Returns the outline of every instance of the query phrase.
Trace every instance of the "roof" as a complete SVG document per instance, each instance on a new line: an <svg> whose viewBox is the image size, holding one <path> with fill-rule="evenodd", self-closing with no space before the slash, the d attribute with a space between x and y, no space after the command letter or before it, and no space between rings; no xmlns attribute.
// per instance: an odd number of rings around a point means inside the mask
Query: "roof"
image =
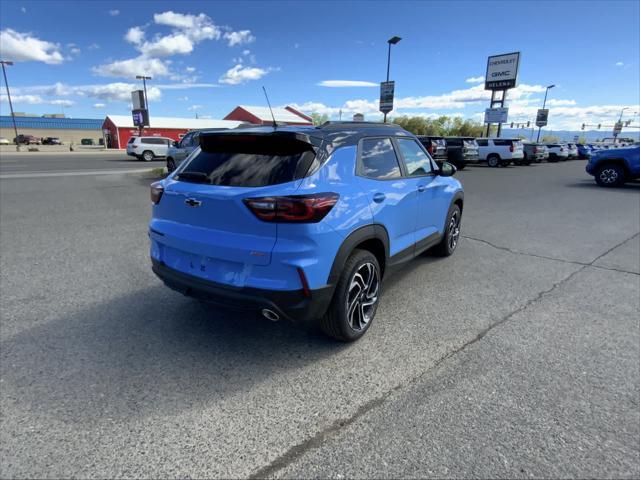
<svg viewBox="0 0 640 480"><path fill-rule="evenodd" d="M296 114L285 108L276 107L272 109L276 122L295 123L312 123L306 118ZM263 121L273 121L269 107L240 105L238 106Z"/></svg>
<svg viewBox="0 0 640 480"><path fill-rule="evenodd" d="M44 129L69 129L92 130L102 130L103 119L69 118L29 117L15 116L16 127L19 129L23 128ZM0 117L0 128L13 128L12 116L4 115Z"/></svg>
<svg viewBox="0 0 640 480"><path fill-rule="evenodd" d="M191 130L194 129L220 128L234 128L242 124L243 122L227 120L207 119L184 118L174 117L162 117L150 116L150 128L179 129ZM133 123L132 115L108 115L106 118L110 120L119 128L136 128ZM102 120L99 125L102 125Z"/></svg>

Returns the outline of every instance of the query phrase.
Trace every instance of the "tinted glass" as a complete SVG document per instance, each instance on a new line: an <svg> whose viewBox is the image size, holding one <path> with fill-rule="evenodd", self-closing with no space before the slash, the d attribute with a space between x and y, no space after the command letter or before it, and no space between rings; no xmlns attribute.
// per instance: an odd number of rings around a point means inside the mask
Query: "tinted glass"
<svg viewBox="0 0 640 480"><path fill-rule="evenodd" d="M203 137L202 149L192 158L178 176L179 180L223 186L250 187L258 187L289 182L305 176L315 157L315 153L309 144L295 140L278 138L268 136L230 135L228 136Z"/></svg>
<svg viewBox="0 0 640 480"><path fill-rule="evenodd" d="M130 144L134 143L137 137L131 137L128 142L128 144Z"/></svg>
<svg viewBox="0 0 640 480"><path fill-rule="evenodd" d="M415 141L411 139L398 139L397 141L406 165L409 176L417 176L426 175L431 172L431 164L429 158Z"/></svg>
<svg viewBox="0 0 640 480"><path fill-rule="evenodd" d="M504 140L494 139L493 142L495 146L511 146L512 142L511 140Z"/></svg>
<svg viewBox="0 0 640 480"><path fill-rule="evenodd" d="M488 146L488 141L485 139L477 139L477 142L478 146Z"/></svg>
<svg viewBox="0 0 640 480"><path fill-rule="evenodd" d="M456 139L450 138L448 139L447 140L447 145L450 146L461 146L462 144L462 140L460 139Z"/></svg>
<svg viewBox="0 0 640 480"><path fill-rule="evenodd" d="M377 179L388 179L400 177L401 173L395 152L392 143L390 139L365 139L362 143L361 162L362 160L362 174L367 177Z"/></svg>

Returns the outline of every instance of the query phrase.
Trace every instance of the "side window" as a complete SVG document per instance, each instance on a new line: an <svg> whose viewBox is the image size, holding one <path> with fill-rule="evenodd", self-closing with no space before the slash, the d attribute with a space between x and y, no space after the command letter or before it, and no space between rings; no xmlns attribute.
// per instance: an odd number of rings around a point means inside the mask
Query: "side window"
<svg viewBox="0 0 640 480"><path fill-rule="evenodd" d="M182 138L180 145L180 147L184 148L187 147L191 146L191 142L193 135L189 133Z"/></svg>
<svg viewBox="0 0 640 480"><path fill-rule="evenodd" d="M493 142L495 146L511 146L512 142L511 140L501 140L495 139Z"/></svg>
<svg viewBox="0 0 640 480"><path fill-rule="evenodd" d="M192 147L196 147L198 146L200 141L199 138L200 133L199 132L195 132L197 133L194 133L191 139L191 145Z"/></svg>
<svg viewBox="0 0 640 480"><path fill-rule="evenodd" d="M370 178L383 180L401 177L400 167L390 138L381 138L379 139L365 139L362 141L361 162L361 174L366 177Z"/></svg>
<svg viewBox="0 0 640 480"><path fill-rule="evenodd" d="M413 139L397 139L397 142L405 162L409 176L421 176L431 174L431 163L429 158L420 147Z"/></svg>
<svg viewBox="0 0 640 480"><path fill-rule="evenodd" d="M480 146L484 147L488 146L488 141L485 139L477 139L477 143L479 147Z"/></svg>

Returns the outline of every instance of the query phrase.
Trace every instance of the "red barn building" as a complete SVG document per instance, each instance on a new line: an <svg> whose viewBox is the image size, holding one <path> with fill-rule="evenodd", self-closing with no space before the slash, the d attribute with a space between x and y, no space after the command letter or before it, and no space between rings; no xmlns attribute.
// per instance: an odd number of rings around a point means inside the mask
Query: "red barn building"
<svg viewBox="0 0 640 480"><path fill-rule="evenodd" d="M239 105L223 119L226 120L232 120L261 125L270 125L274 122L269 107ZM289 106L282 108L273 108L273 115L277 123L291 125L313 125L312 118L297 110Z"/></svg>
<svg viewBox="0 0 640 480"><path fill-rule="evenodd" d="M143 136L157 136L170 138L174 140L178 140L186 133L191 130L213 128L234 128L240 125L241 121L185 118L157 117L152 116L150 119L151 126L143 129ZM104 121L102 127L105 138L105 145L109 148L124 149L131 136L139 136L139 129L133 125L133 120L131 116L119 115L108 115Z"/></svg>

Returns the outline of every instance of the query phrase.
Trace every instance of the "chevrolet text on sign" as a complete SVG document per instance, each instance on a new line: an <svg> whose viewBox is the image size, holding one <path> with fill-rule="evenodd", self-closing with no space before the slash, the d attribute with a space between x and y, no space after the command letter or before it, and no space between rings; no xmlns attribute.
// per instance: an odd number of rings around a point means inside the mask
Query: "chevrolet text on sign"
<svg viewBox="0 0 640 480"><path fill-rule="evenodd" d="M485 90L504 90L516 87L518 71L520 52L513 52L513 53L491 56L488 59L485 83Z"/></svg>

